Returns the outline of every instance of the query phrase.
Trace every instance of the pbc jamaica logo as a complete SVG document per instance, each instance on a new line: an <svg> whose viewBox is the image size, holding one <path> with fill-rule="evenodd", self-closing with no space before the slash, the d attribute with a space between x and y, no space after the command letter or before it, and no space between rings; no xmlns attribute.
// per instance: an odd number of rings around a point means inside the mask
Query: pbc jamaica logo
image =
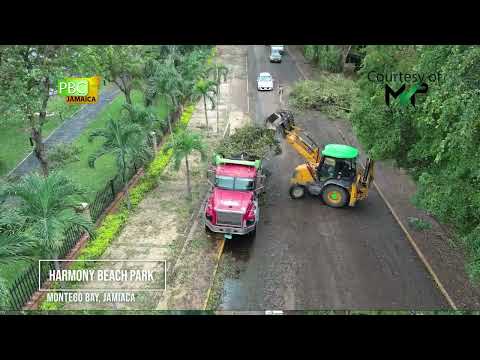
<svg viewBox="0 0 480 360"><path fill-rule="evenodd" d="M393 97L394 99L399 98L399 105L406 106L409 102L414 108L416 101L416 94L426 94L428 90L428 86L425 82L412 85L407 91L406 84L403 84L396 92L387 84L385 84L385 101L388 106L390 106L390 97Z"/></svg>

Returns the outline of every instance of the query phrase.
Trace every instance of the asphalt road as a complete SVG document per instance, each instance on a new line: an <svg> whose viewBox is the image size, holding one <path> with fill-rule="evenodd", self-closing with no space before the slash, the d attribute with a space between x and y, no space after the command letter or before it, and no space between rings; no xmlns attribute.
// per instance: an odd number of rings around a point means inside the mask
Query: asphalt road
<svg viewBox="0 0 480 360"><path fill-rule="evenodd" d="M291 200L288 194L289 180L294 169L303 160L288 145L282 142L282 154L266 162L265 166L271 171L267 188L266 204L262 204L260 221L255 239L251 241L236 236L226 244L226 251L233 255L241 270L237 277L225 279L224 298L219 310L257 310L272 309L295 310L322 309L431 309L448 308L448 304L427 272L379 195L373 188L368 199L354 208L334 209L324 206L319 199L311 197L299 200ZM287 52L281 64L271 64L268 60L269 50L268 46L249 46L248 59L250 110L252 118L260 122L279 107L278 92L261 93L256 90L256 76L263 71L271 72L277 84L290 84L299 78L295 64ZM320 144L343 143L334 123L324 118L313 120L299 118L297 120Z"/></svg>

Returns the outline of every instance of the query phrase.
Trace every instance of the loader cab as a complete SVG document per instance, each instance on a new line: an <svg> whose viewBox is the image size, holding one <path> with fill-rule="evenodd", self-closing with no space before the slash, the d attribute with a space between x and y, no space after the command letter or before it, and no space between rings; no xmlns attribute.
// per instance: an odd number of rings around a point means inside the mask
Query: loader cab
<svg viewBox="0 0 480 360"><path fill-rule="evenodd" d="M336 144L330 144L325 146L317 169L317 176L320 181L325 181L329 179L334 179L351 181L353 182L357 173L356 165L358 154L358 149L346 145Z"/></svg>

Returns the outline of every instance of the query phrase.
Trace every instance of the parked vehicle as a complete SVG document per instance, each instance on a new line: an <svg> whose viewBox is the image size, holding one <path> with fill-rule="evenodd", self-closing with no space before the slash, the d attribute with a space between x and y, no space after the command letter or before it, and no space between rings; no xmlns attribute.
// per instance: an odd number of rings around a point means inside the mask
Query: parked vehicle
<svg viewBox="0 0 480 360"><path fill-rule="evenodd" d="M261 72L257 78L257 89L261 91L266 91L273 90L274 85L273 82L273 78L270 73L266 72Z"/></svg>
<svg viewBox="0 0 480 360"><path fill-rule="evenodd" d="M285 50L284 47L284 45L271 45L271 49L273 50L275 49L279 51L281 55L283 55Z"/></svg>
<svg viewBox="0 0 480 360"><path fill-rule="evenodd" d="M238 159L226 159L219 155L215 155L215 160L216 168L209 171L209 176L212 187L205 209L204 217L205 223L205 231L210 232L223 233L225 238L232 239L232 234L243 235L249 234L254 237L259 218L258 195L264 191L265 175L262 174L261 164L261 160L243 160L243 156Z"/></svg>

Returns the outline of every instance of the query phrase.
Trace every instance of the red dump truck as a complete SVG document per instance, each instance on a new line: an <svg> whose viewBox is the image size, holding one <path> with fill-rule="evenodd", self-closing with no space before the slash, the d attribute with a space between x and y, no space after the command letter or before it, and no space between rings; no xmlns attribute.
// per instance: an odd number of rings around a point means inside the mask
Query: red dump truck
<svg viewBox="0 0 480 360"><path fill-rule="evenodd" d="M259 219L259 212L258 197L264 190L265 180L265 176L262 172L261 164L261 160L244 160L242 155L237 159L226 159L219 155L215 155L215 167L209 170L209 181L212 186L205 208L204 216L205 224L205 228L207 232L223 233L226 239L231 239L233 234L254 236Z"/></svg>

